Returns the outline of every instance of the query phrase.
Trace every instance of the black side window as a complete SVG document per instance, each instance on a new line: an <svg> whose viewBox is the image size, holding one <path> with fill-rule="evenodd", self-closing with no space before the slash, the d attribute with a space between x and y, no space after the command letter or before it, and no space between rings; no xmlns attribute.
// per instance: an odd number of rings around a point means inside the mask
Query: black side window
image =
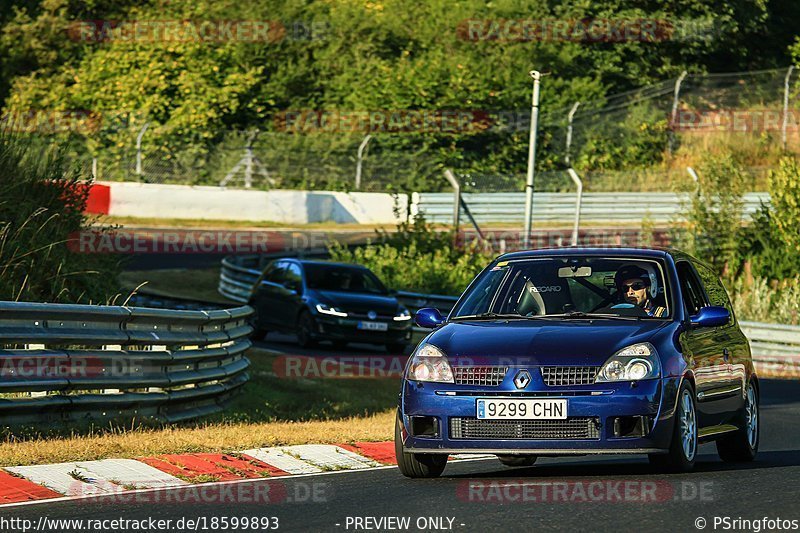
<svg viewBox="0 0 800 533"><path fill-rule="evenodd" d="M289 263L287 268L285 277L284 281L284 285L288 288L300 292L302 288L302 273L300 268L298 264L293 263Z"/></svg>
<svg viewBox="0 0 800 533"><path fill-rule="evenodd" d="M723 285L716 274L709 268L701 264L694 264L694 265L700 277L710 304L714 306L726 307L733 318L733 308L727 293Z"/></svg>
<svg viewBox="0 0 800 533"><path fill-rule="evenodd" d="M689 315L694 315L698 313L701 308L706 306L705 298L702 287L693 270L688 262L681 262L677 266L683 301Z"/></svg>

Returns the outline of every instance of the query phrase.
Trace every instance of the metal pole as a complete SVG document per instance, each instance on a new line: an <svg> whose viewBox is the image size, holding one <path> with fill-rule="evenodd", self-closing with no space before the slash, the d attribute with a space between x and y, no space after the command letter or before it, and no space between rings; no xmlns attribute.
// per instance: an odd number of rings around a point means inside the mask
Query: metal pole
<svg viewBox="0 0 800 533"><path fill-rule="evenodd" d="M787 134L786 136L788 117L788 106L789 102L790 78L795 66L790 66L785 77L783 110L782 133L782 145L784 152L787 147Z"/></svg>
<svg viewBox="0 0 800 533"><path fill-rule="evenodd" d="M146 122L143 126L139 133L137 137L136 146L137 153L136 156L136 168L135 172L137 176L141 179L142 173L142 157L141 144L143 136L149 126L149 122Z"/></svg>
<svg viewBox="0 0 800 533"><path fill-rule="evenodd" d="M358 149L357 156L357 163L355 181L355 189L360 190L361 186L362 164L363 157L363 153L369 142L371 138L370 133L364 137Z"/></svg>
<svg viewBox="0 0 800 533"><path fill-rule="evenodd" d="M92 161L92 177L93 181L97 181L97 158L93 156Z"/></svg>
<svg viewBox="0 0 800 533"><path fill-rule="evenodd" d="M690 176L691 176L695 183L699 183L699 178L695 170L691 167L687 167L687 171Z"/></svg>
<svg viewBox="0 0 800 533"><path fill-rule="evenodd" d="M687 71L683 71L677 80L674 89L674 93L670 125L671 129L671 133L669 141L669 153L672 153L674 146L674 131L679 103L680 92L681 84L687 75Z"/></svg>
<svg viewBox="0 0 800 533"><path fill-rule="evenodd" d="M566 140L565 157L565 162L568 167L570 166L570 151L572 142L573 128L573 119L576 112L581 102L575 102L568 115L568 124Z"/></svg>
<svg viewBox="0 0 800 533"><path fill-rule="evenodd" d="M534 184L535 151L536 147L536 134L538 123L539 87L541 76L539 71L534 70L529 73L533 80L531 112L531 122L529 144L528 162L526 182L525 221L524 222L523 247L528 248L530 244L532 215L532 208Z"/></svg>
<svg viewBox="0 0 800 533"><path fill-rule="evenodd" d="M576 204L575 217L571 245L573 246L577 246L581 212L582 194L582 181L574 169L570 167L566 170L577 187Z"/></svg>
<svg viewBox="0 0 800 533"><path fill-rule="evenodd" d="M454 229L457 235L459 229L460 209L460 185L451 170L447 169L444 173L445 177L453 188L454 192L453 222Z"/></svg>

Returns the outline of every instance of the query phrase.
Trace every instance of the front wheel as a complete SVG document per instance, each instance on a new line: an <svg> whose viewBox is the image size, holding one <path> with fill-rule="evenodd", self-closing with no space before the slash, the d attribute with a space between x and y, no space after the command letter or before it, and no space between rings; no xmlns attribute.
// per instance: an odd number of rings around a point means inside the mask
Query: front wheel
<svg viewBox="0 0 800 533"><path fill-rule="evenodd" d="M446 467L448 456L444 454L413 454L405 452L402 437L401 422L399 416L396 418L395 437L395 450L397 463L401 472L405 477L414 478L435 478L440 476Z"/></svg>
<svg viewBox="0 0 800 533"><path fill-rule="evenodd" d="M726 462L748 462L754 460L758 451L759 439L759 410L757 390L752 382L748 386L745 399L745 406L740 418L741 422L740 428L736 431L719 438L716 442L719 457Z"/></svg>
<svg viewBox="0 0 800 533"><path fill-rule="evenodd" d="M694 467L698 444L698 432L694 389L688 382L684 382L678 394L678 403L675 411L673 432L668 453L664 454L649 454L650 464L662 471L673 472L690 472Z"/></svg>
<svg viewBox="0 0 800 533"><path fill-rule="evenodd" d="M299 316L296 328L296 333L299 345L304 348L312 347L316 345L316 342L312 335L315 330L315 323L313 318L310 313L304 312Z"/></svg>

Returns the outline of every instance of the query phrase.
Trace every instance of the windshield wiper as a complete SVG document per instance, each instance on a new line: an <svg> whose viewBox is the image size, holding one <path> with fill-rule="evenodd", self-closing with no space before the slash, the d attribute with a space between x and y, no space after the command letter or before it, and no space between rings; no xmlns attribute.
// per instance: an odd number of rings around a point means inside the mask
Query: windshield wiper
<svg viewBox="0 0 800 533"><path fill-rule="evenodd" d="M571 318L595 318L612 319L635 320L641 320L643 317L627 315L620 315L608 313L587 313L579 311L573 311L568 313L556 314L552 314L544 315L544 317Z"/></svg>
<svg viewBox="0 0 800 533"><path fill-rule="evenodd" d="M457 316L450 320L487 320L510 319L518 320L533 319L543 318L539 316L525 316L517 314L505 314L489 312L470 315Z"/></svg>

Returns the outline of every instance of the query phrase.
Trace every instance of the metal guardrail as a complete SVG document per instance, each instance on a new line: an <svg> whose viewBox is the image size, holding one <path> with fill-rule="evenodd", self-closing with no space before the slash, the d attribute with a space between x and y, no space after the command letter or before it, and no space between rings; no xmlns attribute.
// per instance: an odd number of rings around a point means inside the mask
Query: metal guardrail
<svg viewBox="0 0 800 533"><path fill-rule="evenodd" d="M800 377L800 326L796 326L776 324L741 321L740 325L742 330L749 339L754 360L759 371L771 376L782 377Z"/></svg>
<svg viewBox="0 0 800 533"><path fill-rule="evenodd" d="M251 347L249 317L253 310L247 306L225 310L170 310L132 307L0 302L0 425L11 425L110 420L134 417L138 420L179 421L219 412L230 396L250 378L247 371L250 363L244 352Z"/></svg>
<svg viewBox="0 0 800 533"><path fill-rule="evenodd" d="M682 204L689 200L689 195L672 193L635 193L614 192L610 193L584 193L582 197L581 214L582 223L614 222L639 223L646 217L656 223L666 223L681 212ZM497 222L523 224L525 196L521 193L463 193L462 197L478 224ZM542 193L534 194L533 221L540 222L572 221L575 215L575 195L571 193ZM449 193L413 193L411 199L410 216L423 214L428 222L451 223L453 218L453 195ZM748 216L758 210L762 202L769 203L769 193L749 193L744 196L744 215Z"/></svg>

